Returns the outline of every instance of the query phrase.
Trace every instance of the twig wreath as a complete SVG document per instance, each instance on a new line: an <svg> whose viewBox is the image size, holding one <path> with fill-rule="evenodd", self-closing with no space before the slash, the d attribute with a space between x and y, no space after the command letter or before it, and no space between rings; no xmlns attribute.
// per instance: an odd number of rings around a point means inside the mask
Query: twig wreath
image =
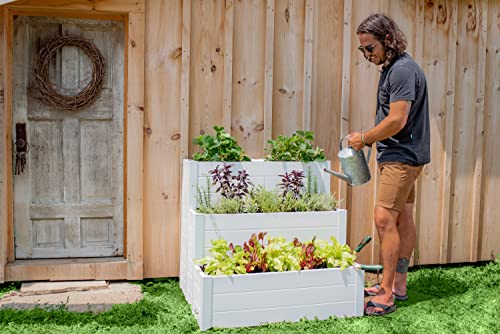
<svg viewBox="0 0 500 334"><path fill-rule="evenodd" d="M37 64L35 70L35 84L40 91L43 99L47 104L63 110L74 111L85 107L93 103L98 96L103 85L105 73L105 60L95 45L80 36L58 36L49 41L39 52ZM64 46L73 46L78 48L86 54L90 59L92 63L93 69L92 79L87 86L76 95L64 95L58 92L55 85L49 80L49 67L50 61L56 52Z"/></svg>

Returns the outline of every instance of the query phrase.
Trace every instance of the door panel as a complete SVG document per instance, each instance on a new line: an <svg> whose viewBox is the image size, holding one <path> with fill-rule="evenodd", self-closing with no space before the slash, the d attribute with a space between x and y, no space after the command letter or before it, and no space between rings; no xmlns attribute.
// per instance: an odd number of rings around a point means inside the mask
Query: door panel
<svg viewBox="0 0 500 334"><path fill-rule="evenodd" d="M123 137L124 115L123 111L124 31L122 22L41 17L17 16L14 23L13 74L14 87L13 130L16 123L26 123L30 148L24 173L14 176L14 218L16 259L115 256L123 256ZM93 104L79 111L62 111L45 104L33 83L33 71L39 50L52 38L60 34L82 36L94 43L106 60L106 75L101 93ZM89 83L92 77L92 61L76 47L63 47L51 60L49 76L60 92L66 95L75 95Z"/></svg>

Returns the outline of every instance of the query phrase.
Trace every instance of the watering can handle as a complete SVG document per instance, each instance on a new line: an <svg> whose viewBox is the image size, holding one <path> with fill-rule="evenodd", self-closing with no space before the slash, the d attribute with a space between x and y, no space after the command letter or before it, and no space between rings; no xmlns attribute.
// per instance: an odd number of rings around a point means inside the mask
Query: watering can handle
<svg viewBox="0 0 500 334"><path fill-rule="evenodd" d="M348 135L347 135L343 137L342 137L339 144L339 151L342 151L343 149L343 143L346 138L347 140Z"/></svg>
<svg viewBox="0 0 500 334"><path fill-rule="evenodd" d="M347 135L343 137L342 137L339 144L339 150L342 151L343 149L343 143L346 138L347 140L348 135ZM371 153L372 147L373 146L368 146L368 150L367 159L366 159L368 163L370 160Z"/></svg>

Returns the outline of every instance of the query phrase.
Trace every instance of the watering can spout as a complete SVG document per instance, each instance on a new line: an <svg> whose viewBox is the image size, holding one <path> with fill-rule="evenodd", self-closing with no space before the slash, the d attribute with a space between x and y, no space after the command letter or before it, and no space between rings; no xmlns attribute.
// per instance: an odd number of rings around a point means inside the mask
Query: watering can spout
<svg viewBox="0 0 500 334"><path fill-rule="evenodd" d="M324 170L325 172L333 175L345 181L349 184L353 183L352 182L352 179L348 176L334 171L326 168L324 168Z"/></svg>

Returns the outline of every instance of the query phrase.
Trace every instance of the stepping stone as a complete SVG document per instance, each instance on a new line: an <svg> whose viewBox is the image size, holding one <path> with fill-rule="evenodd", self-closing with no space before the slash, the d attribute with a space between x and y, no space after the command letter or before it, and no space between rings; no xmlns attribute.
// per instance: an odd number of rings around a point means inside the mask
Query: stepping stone
<svg viewBox="0 0 500 334"><path fill-rule="evenodd" d="M42 282L22 283L20 291L22 296L35 295L39 295L57 293L67 292L74 291L84 291L102 289L108 289L108 284L104 281L68 281L66 282Z"/></svg>
<svg viewBox="0 0 500 334"><path fill-rule="evenodd" d="M0 309L7 308L21 310L32 309L38 307L49 310L62 307L71 312L92 312L97 313L106 311L116 304L127 304L140 301L143 297L140 286L126 282L110 282L106 288L89 289L85 291L80 290L43 294L39 294L23 295L22 292L16 292L5 295L0 301ZM51 291L59 291L63 288L60 287Z"/></svg>

